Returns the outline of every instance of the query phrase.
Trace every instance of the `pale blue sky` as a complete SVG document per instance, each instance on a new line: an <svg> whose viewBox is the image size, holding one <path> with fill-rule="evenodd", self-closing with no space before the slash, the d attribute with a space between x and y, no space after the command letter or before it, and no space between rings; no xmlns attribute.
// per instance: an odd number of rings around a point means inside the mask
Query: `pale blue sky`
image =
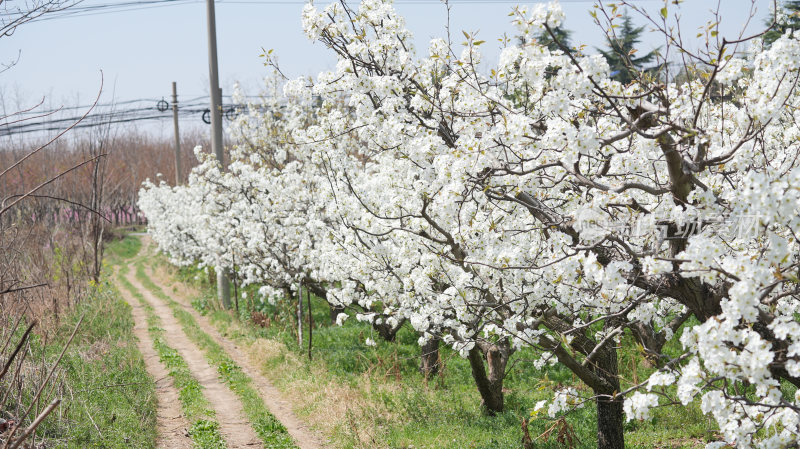
<svg viewBox="0 0 800 449"><path fill-rule="evenodd" d="M2 94L8 108L18 99L29 104L44 96L51 106L86 104L96 95L100 85L100 70L104 72L105 86L102 101L139 99L169 97L171 81L177 81L180 98L198 97L208 92L208 78L205 3L198 0L170 6L41 21L23 25L11 38L3 38L0 56L4 62L14 59L21 49L21 57L16 67L0 75ZM217 30L221 84L227 94L235 81L240 81L251 93L256 93L260 79L268 72L259 56L262 47L274 50L284 71L291 76L315 74L333 66L334 56L322 46L309 42L302 33L300 22L302 0L287 0L293 4L254 4L228 3L217 1ZM480 30L479 36L488 42L483 46L486 63L495 63L499 50L496 39L505 32L514 34L507 15L516 2L487 0L469 3L452 0L451 26L454 32ZM694 38L697 28L711 18L709 11L721 5L723 35L735 37L747 19L751 4L750 0L687 0L679 7L684 35ZM409 29L415 33L417 50L424 51L430 38L445 36L446 9L439 0L416 0L412 3L397 0L396 8L405 16ZM602 48L603 36L587 13L594 1L561 0L567 16L566 27L573 31L573 41ZM759 30L770 9L771 0L756 0L757 15L749 30ZM665 2L658 0L642 0L635 3L656 15ZM82 6L114 1L86 0ZM658 44L651 39L644 47ZM678 12L675 6L670 6L670 13Z"/></svg>

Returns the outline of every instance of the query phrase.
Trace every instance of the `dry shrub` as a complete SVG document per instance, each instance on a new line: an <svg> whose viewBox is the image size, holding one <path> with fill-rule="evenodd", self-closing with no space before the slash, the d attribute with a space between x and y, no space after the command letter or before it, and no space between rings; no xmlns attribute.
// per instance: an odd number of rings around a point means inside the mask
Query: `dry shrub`
<svg viewBox="0 0 800 449"><path fill-rule="evenodd" d="M271 321L270 317L263 313L258 311L252 311L250 319L256 325L263 328L269 328L271 324Z"/></svg>
<svg viewBox="0 0 800 449"><path fill-rule="evenodd" d="M50 446L46 440L37 441L35 430L58 406L65 391L64 373L58 367L61 358L77 332L80 320L56 361L45 361L45 351L32 351L31 344L32 329L38 324L34 321L27 325L21 314L15 317L7 316L0 318L0 392L0 446L4 449L29 448L45 448ZM42 360L32 358L35 352L41 352Z"/></svg>
<svg viewBox="0 0 800 449"><path fill-rule="evenodd" d="M140 133L122 134L108 124L90 127L88 131L74 132L82 119L68 123L53 133L43 132L34 138L25 132L40 119L62 123L57 117L26 99L17 107L5 104L0 116L5 132L0 138L0 234L0 448L39 447L32 433L43 418L58 405L58 400L47 404L46 397L60 397L65 386L57 368L59 360L44 360L48 334L57 327L68 310L86 297L91 284L99 282L103 244L109 224L139 223L143 221L136 207L136 195L143 180L159 173L172 174L171 139L159 139ZM44 14L71 6L77 0L43 0L4 6L1 37L10 36L16 28ZM186 168L193 163L192 149L200 140L196 135L183 143ZM86 361L99 357L109 348L95 345L81 354ZM34 359L31 343L34 322L40 339L35 346L43 359Z"/></svg>
<svg viewBox="0 0 800 449"><path fill-rule="evenodd" d="M553 438L559 443L559 446L569 449L575 448L578 442L576 433L572 425L568 423L565 417L561 416L548 427L537 439L544 441L547 441ZM524 426L525 432L527 432L527 428Z"/></svg>
<svg viewBox="0 0 800 449"><path fill-rule="evenodd" d="M40 329L47 330L58 324L63 313L83 298L89 285L90 274L87 259L91 251L81 238L64 226L49 228L40 224L23 222L9 224L0 223L0 244L3 250L0 254L0 292L7 292L0 296L0 310L5 314L26 313L28 319L38 319L41 323Z"/></svg>

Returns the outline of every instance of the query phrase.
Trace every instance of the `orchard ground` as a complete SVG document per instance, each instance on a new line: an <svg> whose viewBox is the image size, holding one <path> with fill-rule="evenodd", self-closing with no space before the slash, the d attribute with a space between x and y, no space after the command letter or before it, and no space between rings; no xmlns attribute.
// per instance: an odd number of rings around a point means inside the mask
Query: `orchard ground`
<svg viewBox="0 0 800 449"><path fill-rule="evenodd" d="M280 421L274 428L288 427L297 442L298 431L308 439L301 447L376 448L522 448L522 420L528 420L528 432L536 448L586 447L596 447L596 408L585 406L557 421L549 418L545 410L534 412L536 402L548 398L554 386L582 386L567 369L555 365L538 371L533 365L534 355L521 350L508 367L505 381L507 410L493 417L483 413L468 362L449 349L441 348L441 373L427 381L419 371L420 353L416 334L406 326L400 331L395 342L382 341L367 324L348 318L341 327L331 322L328 304L312 295L313 325L311 359L308 354L308 321L304 322L304 344L298 345L295 309L286 300L273 305L256 299L257 285L238 290L238 314L216 308L215 289L207 272L194 269L177 269L156 253L147 236L131 235L111 247L112 261L128 274L123 277L158 310L165 330L163 341L184 353L192 343L205 356L207 365L218 368L216 379L198 377L201 395L214 394L213 380L240 390L242 385L253 390L250 399L228 398L240 411L207 413L225 435L228 425L221 421L235 412L237 425L252 424L266 413ZM697 448L716 438L713 423L695 407L680 411L658 407L648 421L631 421L626 424L626 448ZM624 339L621 350L622 378L635 384L652 373L633 341ZM239 386L231 382L226 371L237 364L246 379ZM219 406L219 398L211 396L211 408ZM376 347L364 344L368 337L377 342ZM228 434L227 447L237 447ZM169 390L158 389L159 394L170 395ZM271 382L280 392L269 390ZM182 341L188 334L193 343ZM263 437L258 445L269 443ZM160 436L170 430L159 429Z"/></svg>

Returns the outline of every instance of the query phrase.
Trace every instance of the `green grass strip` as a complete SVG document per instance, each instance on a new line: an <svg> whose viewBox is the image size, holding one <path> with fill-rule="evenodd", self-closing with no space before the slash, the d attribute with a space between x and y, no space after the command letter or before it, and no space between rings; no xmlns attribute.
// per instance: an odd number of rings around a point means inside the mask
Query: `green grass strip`
<svg viewBox="0 0 800 449"><path fill-rule="evenodd" d="M240 399L244 410L254 429L267 448L284 449L292 449L297 447L284 426L270 413L257 391L252 385L252 381L227 354L224 349L199 327L193 316L169 296L145 274L142 260L136 263L136 276L144 286L159 298L167 302L187 335L194 342L204 351L208 361L217 368L221 378Z"/></svg>
<svg viewBox="0 0 800 449"><path fill-rule="evenodd" d="M40 370L50 366L63 350L79 319L83 318L75 338L66 350L51 381L51 388L42 398L40 408L58 396L62 401L57 410L45 419L36 430L38 443L29 447L69 449L138 447L154 447L156 438L156 412L155 383L146 370L143 358L135 344L131 309L109 282L105 269L101 281L90 286L78 302L67 308L59 318L60 322L35 328L21 357L23 365L19 378L7 380L0 388L11 388L10 396L12 400L0 405L0 417L8 418L7 412L13 413L16 394L20 407L29 406L34 394ZM16 344L27 324L24 320L18 328L12 343ZM0 326L11 326L10 322L0 321Z"/></svg>
<svg viewBox="0 0 800 449"><path fill-rule="evenodd" d="M128 266L121 266L118 273L118 279L121 285L137 298L147 313L148 330L153 340L153 345L162 363L166 365L177 389L183 410L191 426L188 432L196 448L205 449L225 449L227 446L220 432L218 423L208 401L202 393L202 387L197 380L191 373L186 363L176 350L168 345L165 338L165 330L161 327L161 321L151 305L147 303L143 296L125 277L128 271Z"/></svg>

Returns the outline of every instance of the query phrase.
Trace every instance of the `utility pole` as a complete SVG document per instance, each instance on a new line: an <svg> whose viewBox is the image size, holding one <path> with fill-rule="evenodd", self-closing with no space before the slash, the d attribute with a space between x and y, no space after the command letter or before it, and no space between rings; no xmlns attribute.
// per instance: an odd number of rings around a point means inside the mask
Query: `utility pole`
<svg viewBox="0 0 800 449"><path fill-rule="evenodd" d="M209 72L211 105L212 149L222 169L224 170L224 160L222 136L222 130L221 91L219 84L216 37L215 10L214 0L206 0L207 10L208 43L209 61ZM230 295L230 287L228 279L224 271L221 267L217 267L217 288L218 298L223 308L229 310L231 306Z"/></svg>
<svg viewBox="0 0 800 449"><path fill-rule="evenodd" d="M182 171L181 166L180 143L180 139L178 117L178 106L176 82L172 81L172 103L174 127L175 143L174 147L175 155L175 184L176 186L181 184L181 179Z"/></svg>

